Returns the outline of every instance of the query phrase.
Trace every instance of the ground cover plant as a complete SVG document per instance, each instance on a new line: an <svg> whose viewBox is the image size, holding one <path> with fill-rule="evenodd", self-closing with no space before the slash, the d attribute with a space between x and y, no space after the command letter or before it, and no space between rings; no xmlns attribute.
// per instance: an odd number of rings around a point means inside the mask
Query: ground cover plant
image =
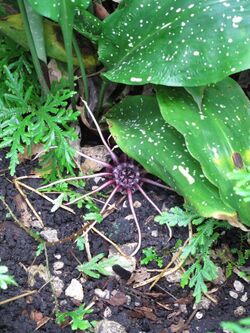
<svg viewBox="0 0 250 333"><path fill-rule="evenodd" d="M133 200L138 191L159 215L155 220L168 229L168 242L172 235L172 227L189 227L189 238L178 250L177 259L181 260L182 273L181 286L193 288L196 302L208 295L210 283L218 277L218 265L211 254L221 240L222 233L234 226L247 233L250 225L250 172L250 101L237 81L239 71L250 69L250 4L248 0L156 1L123 0L118 4L114 1L67 0L44 2L29 0L20 0L0 3L1 14L0 25L1 40L0 49L1 78L0 95L0 148L7 149L10 175L15 176L18 165L25 159L38 158L45 184L34 190L52 203L52 214L61 209L72 211L75 203L87 210L83 218L85 224L76 232L60 241L75 240L79 249L88 251L88 232L95 229L95 225L102 222L119 193L126 196L138 234L138 244L129 254L134 257L140 250L143 239ZM184 210L177 207L165 213L144 189L146 184L177 192L185 200ZM87 263L77 265L78 271L95 279L106 274L103 253L98 253ZM86 308L80 307L78 312L66 311L57 321L62 323L69 317L72 322L72 329L92 329L90 322L84 319ZM93 138L102 143L109 155L104 158L89 155L81 148ZM140 264L154 262L162 265L161 255L148 247ZM99 169L82 170L81 158L99 164ZM106 181L88 192L89 184L99 176ZM39 240L37 254L46 253L47 242ZM167 272L163 269L154 279L153 285ZM101 200L103 205L95 205L89 197L97 194L93 200ZM108 139L107 124L113 139ZM245 251L243 266L248 259ZM232 259L231 267L238 267ZM57 60L52 66L50 59ZM16 183L20 188L20 179Z"/></svg>
<svg viewBox="0 0 250 333"><path fill-rule="evenodd" d="M16 283L14 279L11 275L8 274L8 268L5 266L1 265L0 268L0 289L6 289L11 285L16 285Z"/></svg>

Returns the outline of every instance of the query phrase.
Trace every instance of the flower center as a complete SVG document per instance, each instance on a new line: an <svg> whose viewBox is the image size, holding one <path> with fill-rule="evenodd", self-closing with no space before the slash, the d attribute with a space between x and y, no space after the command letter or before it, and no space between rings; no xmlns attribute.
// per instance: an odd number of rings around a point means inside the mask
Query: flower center
<svg viewBox="0 0 250 333"><path fill-rule="evenodd" d="M136 189L136 185L139 183L140 179L140 174L139 167L131 163L127 163L125 162L118 165L118 166L113 169L113 175L115 179L117 185L118 185L123 189L130 189L133 191L137 190Z"/></svg>

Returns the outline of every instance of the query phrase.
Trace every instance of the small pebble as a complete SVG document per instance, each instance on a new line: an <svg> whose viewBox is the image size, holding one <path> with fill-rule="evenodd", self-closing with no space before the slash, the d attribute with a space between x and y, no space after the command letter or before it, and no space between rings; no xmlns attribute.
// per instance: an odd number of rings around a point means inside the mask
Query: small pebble
<svg viewBox="0 0 250 333"><path fill-rule="evenodd" d="M237 299L238 298L238 294L234 291L230 290L229 293L229 294L232 298Z"/></svg>
<svg viewBox="0 0 250 333"><path fill-rule="evenodd" d="M140 203L142 202L136 201L133 203L133 207L136 208L140 208L142 204Z"/></svg>
<svg viewBox="0 0 250 333"><path fill-rule="evenodd" d="M112 316L112 312L110 308L111 307L106 307L103 314L104 318L110 318Z"/></svg>
<svg viewBox="0 0 250 333"><path fill-rule="evenodd" d="M241 317L246 313L246 309L242 306L240 306L236 308L234 312L234 315L237 317Z"/></svg>
<svg viewBox="0 0 250 333"><path fill-rule="evenodd" d="M181 281L182 273L179 271L177 271L167 276L166 279L169 283L179 283Z"/></svg>
<svg viewBox="0 0 250 333"><path fill-rule="evenodd" d="M248 298L247 292L246 292L241 296L240 300L243 302L247 302Z"/></svg>
<svg viewBox="0 0 250 333"><path fill-rule="evenodd" d="M210 308L211 302L208 298L204 297L202 297L201 302L197 304L198 303L194 303L193 307L194 311L197 307L200 309L208 310Z"/></svg>
<svg viewBox="0 0 250 333"><path fill-rule="evenodd" d="M187 314L188 313L186 304L180 304L179 308L182 313Z"/></svg>
<svg viewBox="0 0 250 333"><path fill-rule="evenodd" d="M126 305L130 306L129 305L131 304L131 299L132 301L131 296L127 295L126 296L127 300Z"/></svg>
<svg viewBox="0 0 250 333"><path fill-rule="evenodd" d="M58 260L62 259L61 258L61 254L54 254L54 257Z"/></svg>
<svg viewBox="0 0 250 333"><path fill-rule="evenodd" d="M124 219L129 221L134 219L134 218L132 214L128 215L125 217L126 218Z"/></svg>
<svg viewBox="0 0 250 333"><path fill-rule="evenodd" d="M97 184L105 178L99 177L95 177L94 180L95 184Z"/></svg>
<svg viewBox="0 0 250 333"><path fill-rule="evenodd" d="M53 265L54 272L55 271L61 270L64 266L64 263L61 261L56 261Z"/></svg>
<svg viewBox="0 0 250 333"><path fill-rule="evenodd" d="M125 328L123 326L116 322L107 320L108 319L105 319L97 323L94 330L95 333L125 333L127 332Z"/></svg>
<svg viewBox="0 0 250 333"><path fill-rule="evenodd" d="M157 238L158 236L158 230L154 230L151 232L151 236Z"/></svg>
<svg viewBox="0 0 250 333"><path fill-rule="evenodd" d="M240 281L236 280L235 280L233 285L234 285L235 290L238 292L242 292L243 294L244 290L244 286Z"/></svg>
<svg viewBox="0 0 250 333"><path fill-rule="evenodd" d="M54 242L58 241L57 230L50 228L44 228L44 229L40 234L46 241L50 242Z"/></svg>
<svg viewBox="0 0 250 333"><path fill-rule="evenodd" d="M99 298L106 299L110 299L110 291L106 289L107 290L102 290L98 288L97 287L94 291L95 295L99 297Z"/></svg>
<svg viewBox="0 0 250 333"><path fill-rule="evenodd" d="M198 319L199 320L203 318L203 313L199 311L198 311L195 316L197 320Z"/></svg>
<svg viewBox="0 0 250 333"><path fill-rule="evenodd" d="M217 272L218 276L217 277L213 282L213 284L218 285L223 285L221 284L225 283L226 279L225 275L221 267L218 267Z"/></svg>
<svg viewBox="0 0 250 333"><path fill-rule="evenodd" d="M80 282L76 279L72 279L70 284L69 285L66 289L65 291L65 295L72 298L77 301L82 302L84 296L83 292L83 288Z"/></svg>
<svg viewBox="0 0 250 333"><path fill-rule="evenodd" d="M53 286L54 292L56 296L56 297L60 297L62 293L64 286L64 284L62 280L58 277L54 277L54 278L51 282Z"/></svg>

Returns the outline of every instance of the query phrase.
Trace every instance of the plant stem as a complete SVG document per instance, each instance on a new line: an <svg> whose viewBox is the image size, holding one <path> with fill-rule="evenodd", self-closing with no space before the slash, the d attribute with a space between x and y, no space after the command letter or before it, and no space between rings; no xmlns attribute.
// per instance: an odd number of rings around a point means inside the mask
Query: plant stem
<svg viewBox="0 0 250 333"><path fill-rule="evenodd" d="M46 263L47 273L48 275L51 288L53 297L55 302L55 308L57 312L59 308L59 303L56 295L54 285L52 281L53 278L50 271L49 262L48 253L47 248L45 243L44 245L44 251Z"/></svg>
<svg viewBox="0 0 250 333"><path fill-rule="evenodd" d="M22 229L31 237L36 241L40 243L42 241L41 237L34 232L28 228L24 226L25 225L20 222L22 221L19 221L11 209L2 196L0 196L0 200L3 204L4 206L7 210L16 224Z"/></svg>
<svg viewBox="0 0 250 333"><path fill-rule="evenodd" d="M73 64L72 45L73 27L74 13L70 11L69 7L67 4L67 0L62 0L61 3L61 12L60 19L59 21L63 36L66 53L69 82L69 86L72 91L74 91L74 81ZM72 98L72 107L74 111L76 108L76 104L74 96Z"/></svg>
<svg viewBox="0 0 250 333"><path fill-rule="evenodd" d="M96 119L97 118L101 111L103 105L104 97L106 90L108 86L108 82L106 81L102 81L102 82L98 98L98 102L95 112Z"/></svg>
<svg viewBox="0 0 250 333"><path fill-rule="evenodd" d="M41 67L39 59L37 55L37 54L34 42L30 28L27 16L26 10L24 4L24 0L18 0L18 4L22 18L26 35L33 62L35 69L36 72L43 91L46 96L49 92L49 89L44 77Z"/></svg>
<svg viewBox="0 0 250 333"><path fill-rule="evenodd" d="M81 73L84 90L84 100L88 101L87 102L88 104L89 100L89 96L88 83L85 66L79 46L76 39L74 35L73 36L73 44L77 57L78 60Z"/></svg>

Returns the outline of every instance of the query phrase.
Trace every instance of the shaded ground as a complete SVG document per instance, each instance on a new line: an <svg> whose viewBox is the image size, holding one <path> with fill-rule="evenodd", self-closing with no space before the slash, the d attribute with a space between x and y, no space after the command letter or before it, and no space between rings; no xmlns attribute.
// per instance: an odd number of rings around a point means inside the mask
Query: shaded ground
<svg viewBox="0 0 250 333"><path fill-rule="evenodd" d="M90 319L99 320L105 318L118 322L126 328L127 333L135 333L144 332L159 333L176 332L174 325L187 323L186 332L223 332L218 328L221 321L238 319L234 313L237 307L243 306L246 311L244 316L250 314L250 300L244 302L240 300L241 294L236 300L229 295L229 290L234 290L233 282L240 278L233 275L222 285L210 286L210 290L215 287L219 289L212 295L219 301L217 305L211 303L207 309L193 310L194 301L188 288L182 289L178 283L172 283L163 278L154 290L150 291L148 286L135 289L123 279L112 276L94 280L89 278L83 282L84 296L84 304L90 304L94 299L95 303ZM53 312L55 308L54 299L51 292L50 284L45 284L43 279L37 277L34 287L28 286L28 274L26 270L31 265L45 264L44 253L35 259L35 252L37 248L37 243L14 223L3 205L0 202L0 253L1 263L9 267L10 273L14 275L18 285L0 293L0 301L20 294L28 290L39 290L34 294L0 306L0 333L29 333L35 330L39 319L47 318L47 322L39 328L37 332L48 332L52 333L63 332L67 333L72 331L69 326L62 328L55 324ZM172 258L169 250L173 247L178 239L187 239L187 233L185 229L175 229L173 239L167 244L168 233L166 228L153 222L154 210L137 194L134 199L142 204L136 210L142 229L143 236L142 249L151 246L156 248L158 253L164 256L165 264ZM86 251L80 252L72 242L63 243L48 248L48 258L50 269L53 275L53 265L59 258L64 264L60 278L64 284L63 292L58 298L60 311L73 310L77 306L64 293L65 289L73 278L79 279L80 275L76 268L78 264L77 259L81 262L87 262ZM46 226L58 230L59 240L79 230L82 224L83 210L76 210L77 215L71 214L61 209L51 214L51 204L38 196L27 192L29 199L41 216ZM114 241L120 244L133 243L138 239L133 220L124 219L131 213L123 204L101 224L98 228ZM21 213L17 211L14 198L18 193L13 185L7 172L2 171L6 166L3 153L0 153L0 193L17 216ZM170 192L162 191L154 192L152 187L147 187L147 193L161 206L172 207L182 202L179 197ZM89 240L92 256L101 253L107 254L111 245L94 233L89 233ZM97 297L95 292L96 288L111 292L117 291L126 296L126 300L119 305L117 300L104 299ZM240 241L234 230L224 237L223 242L236 244ZM17 177L29 174L33 165L18 166ZM26 183L36 188L39 180L28 180ZM241 280L245 287L244 293L250 294L250 289L246 282ZM137 269L140 265L141 251L137 256ZM150 264L149 268L158 268ZM180 332L185 332L183 327Z"/></svg>

